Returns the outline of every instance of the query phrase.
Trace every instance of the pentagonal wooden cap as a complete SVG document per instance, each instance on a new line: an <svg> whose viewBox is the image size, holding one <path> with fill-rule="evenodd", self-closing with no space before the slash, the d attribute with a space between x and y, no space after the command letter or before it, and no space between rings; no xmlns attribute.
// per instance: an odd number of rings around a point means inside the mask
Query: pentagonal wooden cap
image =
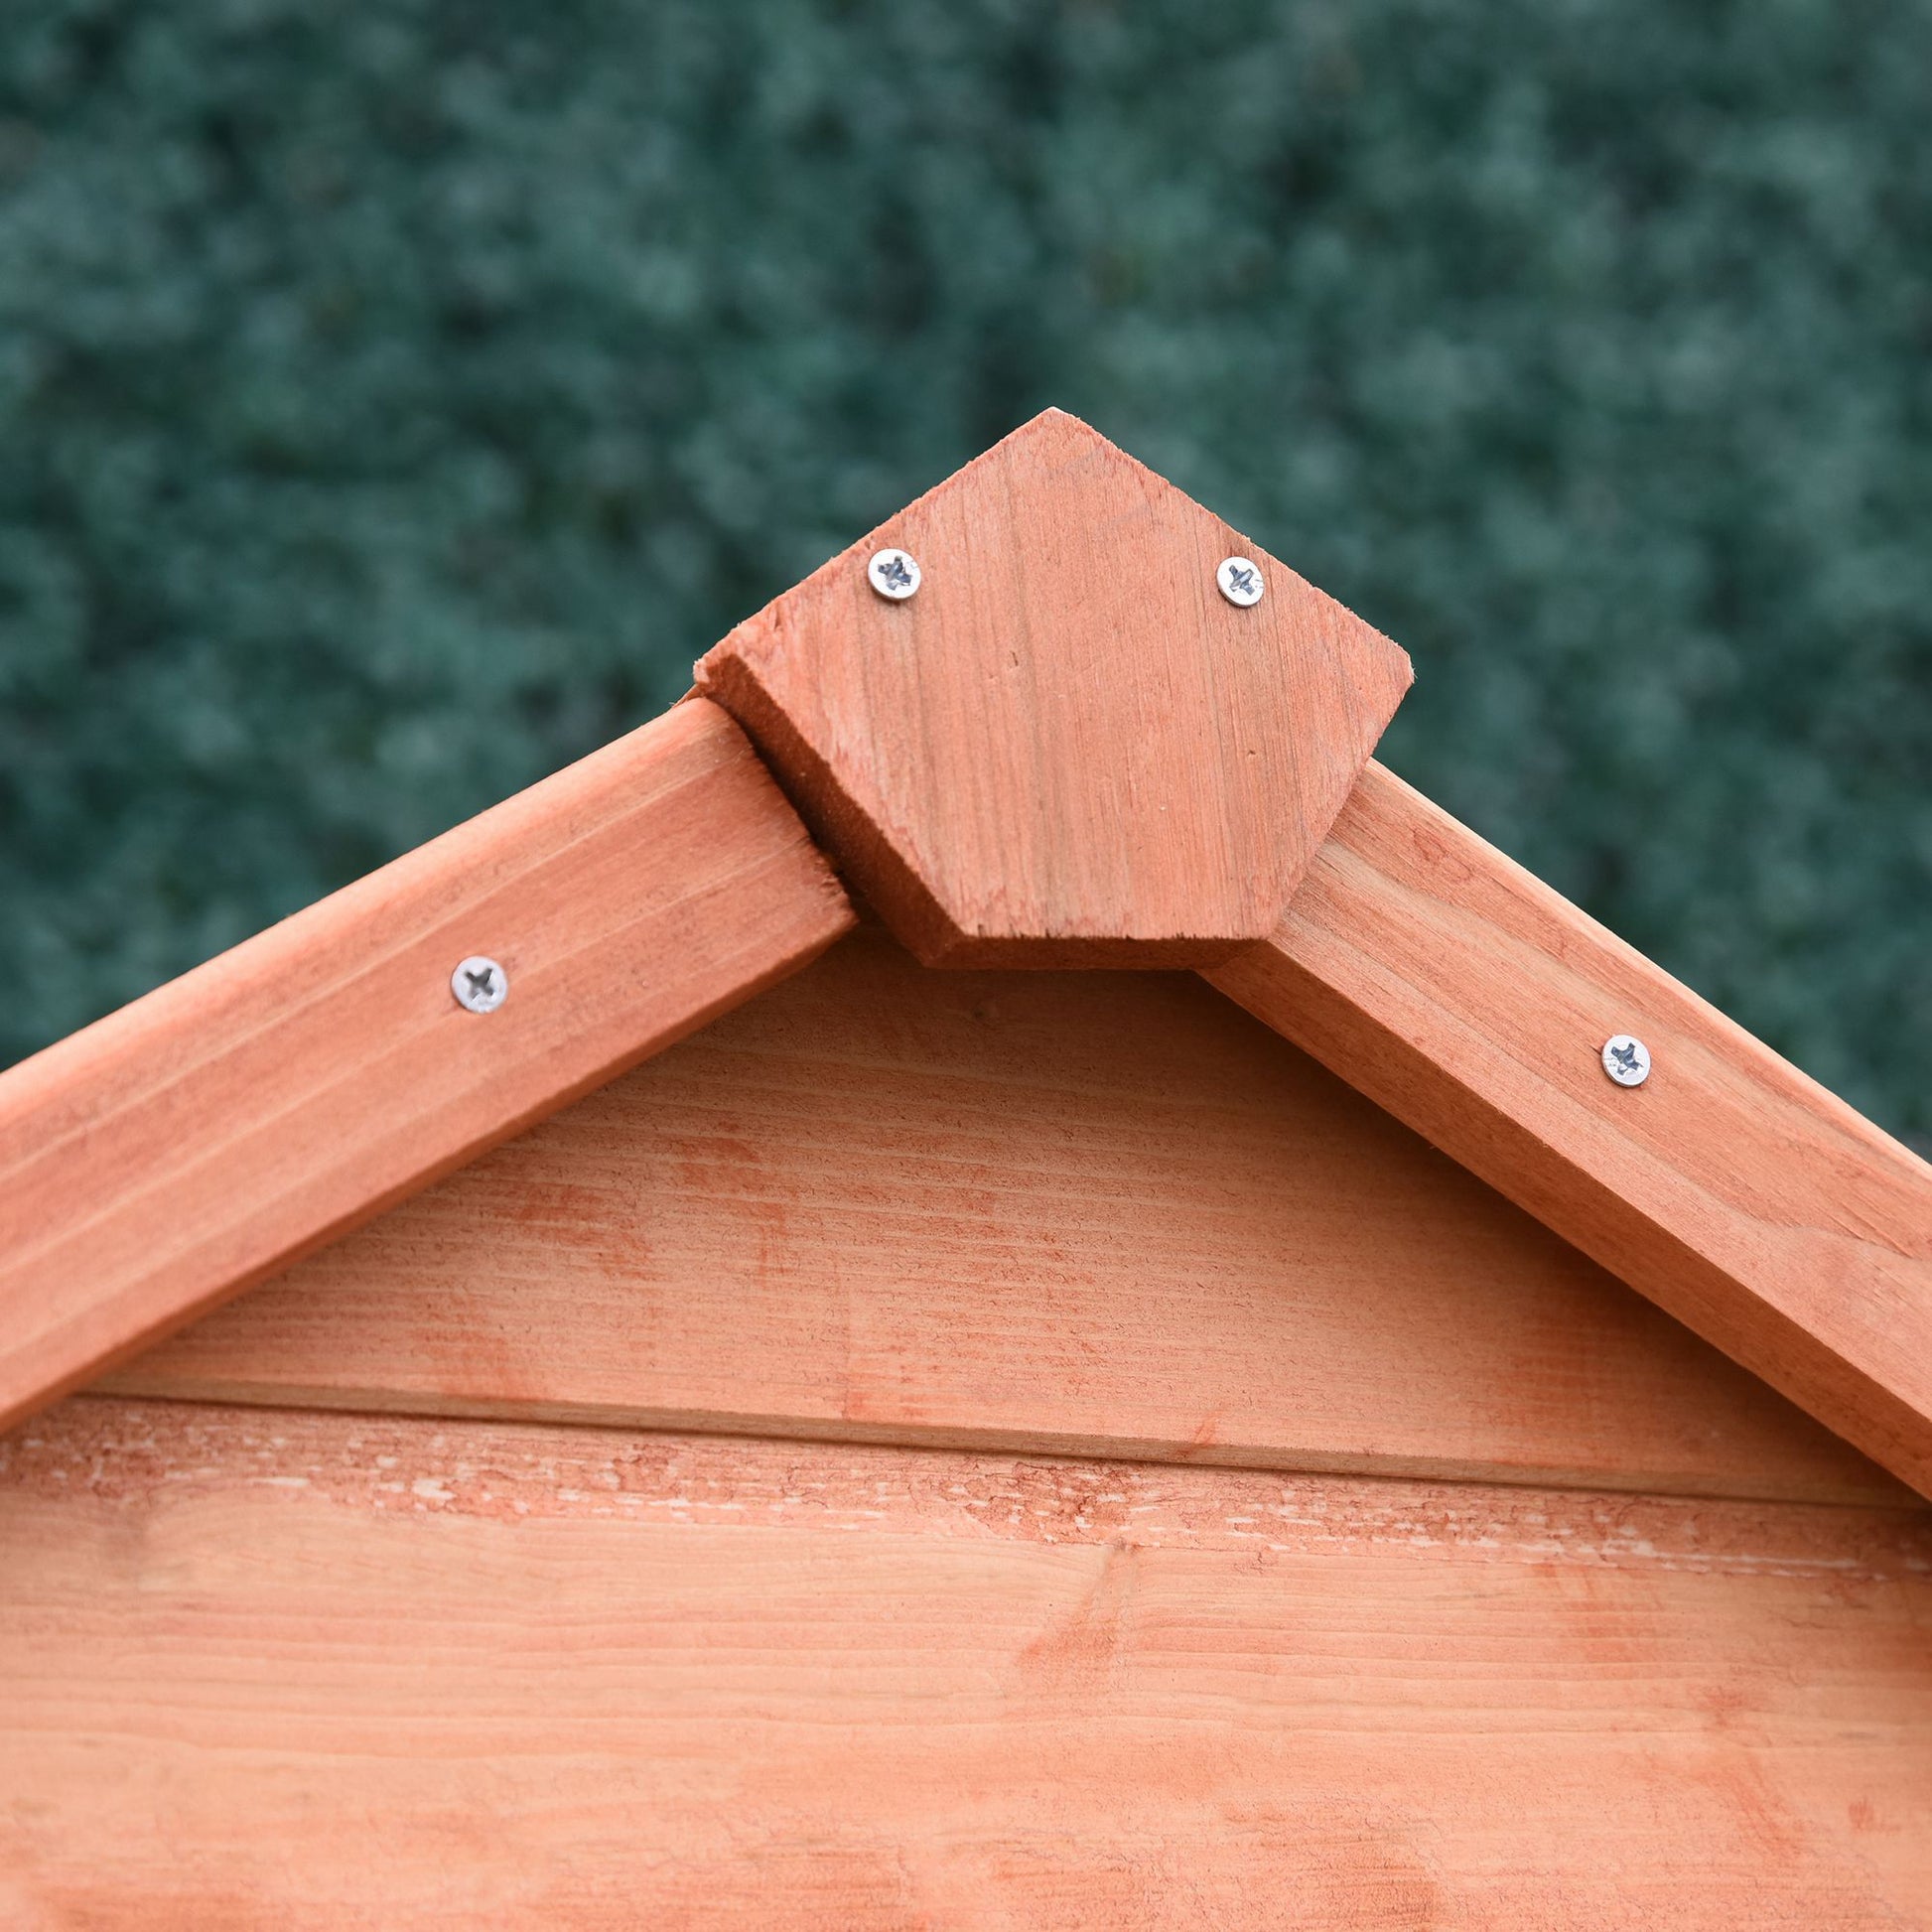
<svg viewBox="0 0 1932 1932"><path fill-rule="evenodd" d="M908 948L927 965L1079 967L1208 965L1272 929L1413 677L1403 650L1075 418L1044 412L735 629L697 665L697 686L743 724L826 849ZM867 564L881 548L901 548L919 567L916 593L895 599L872 587ZM1224 596L1215 573L1230 556L1258 564L1266 590L1248 609Z"/></svg>

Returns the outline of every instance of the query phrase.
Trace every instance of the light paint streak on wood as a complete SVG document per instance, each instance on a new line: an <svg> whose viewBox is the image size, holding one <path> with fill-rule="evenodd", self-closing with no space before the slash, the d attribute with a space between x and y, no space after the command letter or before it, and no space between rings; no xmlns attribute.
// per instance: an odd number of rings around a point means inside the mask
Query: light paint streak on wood
<svg viewBox="0 0 1932 1932"><path fill-rule="evenodd" d="M607 1927L697 1922L1360 1927L1897 1927L1932 1915L1932 1543L1909 1512L1626 1497L779 1443L78 1400L14 1439L0 1481L0 1907L14 1924Z"/></svg>

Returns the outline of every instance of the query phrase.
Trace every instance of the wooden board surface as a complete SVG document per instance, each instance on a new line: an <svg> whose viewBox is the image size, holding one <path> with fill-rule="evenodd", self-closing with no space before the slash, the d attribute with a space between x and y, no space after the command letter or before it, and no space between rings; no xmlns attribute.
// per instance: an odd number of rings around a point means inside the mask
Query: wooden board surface
<svg viewBox="0 0 1932 1932"><path fill-rule="evenodd" d="M910 1926L1852 1928L1932 1925L1932 1545L1923 1518L1840 1508L1655 1500L856 1448L123 1404L79 1398L0 1450L0 1919L27 1928Z"/></svg>
<svg viewBox="0 0 1932 1932"><path fill-rule="evenodd" d="M1210 973L1212 982L1597 1260L1922 1491L1932 1494L1932 1169L1387 771L1370 765L1273 939ZM1649 1048L1654 1068L1645 1085L1624 1089L1606 1078L1598 1054L1616 1034L1636 1035Z"/></svg>
<svg viewBox="0 0 1932 1932"><path fill-rule="evenodd" d="M679 1426L1090 1451L1253 1465L1406 1471L1694 1492L1874 1500L1902 1495L1895 1482L1188 974L928 973L869 926L788 983L122 1371L115 1386L161 1394L660 1422Z"/></svg>
<svg viewBox="0 0 1932 1932"><path fill-rule="evenodd" d="M697 665L698 686L744 723L826 848L919 958L955 966L1194 965L1268 932L1412 679L1408 658L1397 646L1074 417L1047 410L739 626ZM888 545L912 554L923 575L915 596L892 603L869 586L869 560ZM1217 590L1215 571L1232 554L1254 562L1267 588L1258 605L1237 609Z"/></svg>
<svg viewBox="0 0 1932 1932"><path fill-rule="evenodd" d="M844 896L736 726L702 701L672 713L0 1076L0 1425L354 1225L804 963L852 922ZM487 1016L463 1011L451 994L452 971L469 955L489 956L508 971L509 999Z"/></svg>

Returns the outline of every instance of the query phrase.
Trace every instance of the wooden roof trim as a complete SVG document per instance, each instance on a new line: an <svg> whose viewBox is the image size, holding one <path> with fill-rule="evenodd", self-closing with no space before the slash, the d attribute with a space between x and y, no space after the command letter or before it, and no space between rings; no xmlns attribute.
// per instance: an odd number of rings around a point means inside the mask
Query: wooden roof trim
<svg viewBox="0 0 1932 1932"><path fill-rule="evenodd" d="M744 724L812 829L902 943L925 964L997 967L1202 965L1268 934L1413 677L1401 648L1076 418L1048 409L730 632L697 666L698 685ZM869 572L875 557L909 556L920 572L915 595L882 597ZM1236 556L1256 575L1260 601L1238 606L1217 587L1220 567Z"/></svg>
<svg viewBox="0 0 1932 1932"><path fill-rule="evenodd" d="M696 699L0 1076L0 1428L363 1221L808 962L852 924L850 903L741 732L718 708ZM452 995L452 970L470 954L493 958L508 975L508 999L487 1015L465 1011Z"/></svg>
<svg viewBox="0 0 1932 1932"><path fill-rule="evenodd" d="M1932 1168L1381 766L1369 763L1272 938L1205 973L1210 982L1492 1185L1923 1493L1932 1495ZM1600 1049L1617 1033L1638 1036L1653 1055L1648 1081L1627 1089L1605 1077Z"/></svg>

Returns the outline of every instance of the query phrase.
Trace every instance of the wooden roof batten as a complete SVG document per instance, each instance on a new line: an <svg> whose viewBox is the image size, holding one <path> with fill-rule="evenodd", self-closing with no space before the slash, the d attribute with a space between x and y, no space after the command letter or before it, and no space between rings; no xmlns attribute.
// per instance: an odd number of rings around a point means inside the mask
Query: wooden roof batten
<svg viewBox="0 0 1932 1932"><path fill-rule="evenodd" d="M698 694L659 721L0 1077L0 1426L376 1213L814 958L854 922L828 860L920 961L936 966L1188 967L1922 1492L1932 1495L1932 1170L1372 761L1373 747L1411 679L1399 648L1073 418L1047 411L733 631L697 667ZM503 962L511 998L484 1018L453 1004L448 974L467 952ZM1597 1058L1611 1033L1642 1036L1655 1064L1642 1087L1613 1086ZM918 560L916 596L880 597L867 565L887 545ZM1246 609L1220 595L1215 572L1233 554L1259 565L1266 593Z"/></svg>

